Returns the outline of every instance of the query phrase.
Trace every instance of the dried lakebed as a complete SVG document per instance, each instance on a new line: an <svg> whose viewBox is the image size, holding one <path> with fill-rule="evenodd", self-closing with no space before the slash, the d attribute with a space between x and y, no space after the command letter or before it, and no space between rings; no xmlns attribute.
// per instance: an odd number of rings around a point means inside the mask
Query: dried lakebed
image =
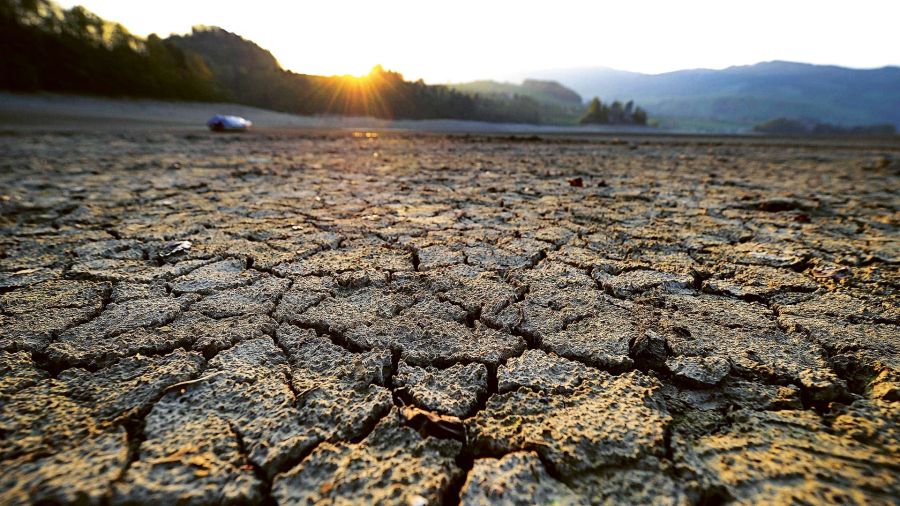
<svg viewBox="0 0 900 506"><path fill-rule="evenodd" d="M554 139L286 133L223 136L145 132L120 134L8 135L0 137L2 236L0 242L0 503L257 504L688 504L714 502L895 504L900 494L900 312L898 302L900 150L890 146L798 144L711 138Z"/></svg>

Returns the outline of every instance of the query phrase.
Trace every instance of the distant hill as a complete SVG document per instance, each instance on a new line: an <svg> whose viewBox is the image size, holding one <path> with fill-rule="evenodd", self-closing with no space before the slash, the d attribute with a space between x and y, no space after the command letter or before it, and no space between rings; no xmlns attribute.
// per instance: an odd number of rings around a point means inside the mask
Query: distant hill
<svg viewBox="0 0 900 506"><path fill-rule="evenodd" d="M614 101L605 104L596 97L589 102L586 111L583 99L579 94L555 81L531 79L524 79L522 84L485 80L446 85L450 88L480 98L487 98L500 103L512 104L527 101L533 102L537 107L537 114L555 124L584 124L621 125L647 126L647 112L629 100L628 102Z"/></svg>
<svg viewBox="0 0 900 506"><path fill-rule="evenodd" d="M487 80L445 85L450 89L482 100L486 100L505 108L530 111L546 123L561 124L576 124L578 120L585 112L585 106L580 95L554 81L545 81L530 79L526 79L521 85Z"/></svg>
<svg viewBox="0 0 900 506"><path fill-rule="evenodd" d="M443 86L405 80L401 74L377 66L365 77L303 75L284 70L270 52L238 35L216 27L196 27L191 34L162 39L154 34L144 38L131 35L123 25L105 20L81 7L63 9L51 0L0 0L0 88L20 92L46 91L123 97L233 102L277 111L308 115L329 115L371 117L383 119L449 119L509 123L553 124L560 123L574 124L574 117L558 114L558 108L548 106L528 96L483 96L466 93ZM535 88L547 87L535 82Z"/></svg>
<svg viewBox="0 0 900 506"><path fill-rule="evenodd" d="M518 96L511 100L499 97L473 95L439 85L427 85L421 81L412 82L404 80L402 75L377 66L363 79L350 76L322 76L299 74L282 69L273 55L253 42L218 27L196 26L189 35L167 37L167 42L189 53L201 56L211 69L217 83L232 99L241 103L274 110L304 114L326 114L411 119L456 119L498 122L545 124L558 123L561 119L530 97Z"/></svg>
<svg viewBox="0 0 900 506"><path fill-rule="evenodd" d="M647 109L650 115L675 126L702 125L710 129L748 129L762 122L781 117L797 117L846 126L885 123L900 126L900 66L865 70L777 61L745 66L736 66L721 70L688 70L651 75L600 68L567 69L530 72L529 77L556 80L585 97L598 96L605 101L633 99Z"/></svg>
<svg viewBox="0 0 900 506"><path fill-rule="evenodd" d="M526 79L521 85L488 81L449 85L426 85L422 81L408 82L400 74L377 67L364 79L342 76L318 76L293 73L282 69L273 55L253 42L220 28L197 26L188 35L174 35L164 40L188 53L201 56L212 71L216 82L226 94L239 102L260 107L303 114L333 114L387 118L428 119L457 119L512 123L575 125L587 110L580 95L556 82ZM368 101L359 101L360 97L369 97Z"/></svg>
<svg viewBox="0 0 900 506"><path fill-rule="evenodd" d="M583 99L579 94L555 81L547 81L531 79L525 79L521 85L510 83L485 80L454 84L449 84L448 87L464 92L491 95L503 95L510 97L517 95L530 97L538 101L563 107L583 107Z"/></svg>

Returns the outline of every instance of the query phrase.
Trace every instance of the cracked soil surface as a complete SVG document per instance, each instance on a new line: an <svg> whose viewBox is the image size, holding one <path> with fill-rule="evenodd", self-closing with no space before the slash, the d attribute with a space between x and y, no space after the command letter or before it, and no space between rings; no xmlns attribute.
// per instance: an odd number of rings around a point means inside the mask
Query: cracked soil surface
<svg viewBox="0 0 900 506"><path fill-rule="evenodd" d="M900 146L711 138L518 138L260 131L241 136L151 132L0 135L0 503L138 504L576 504L819 503L896 504L900 494L900 228Z"/></svg>

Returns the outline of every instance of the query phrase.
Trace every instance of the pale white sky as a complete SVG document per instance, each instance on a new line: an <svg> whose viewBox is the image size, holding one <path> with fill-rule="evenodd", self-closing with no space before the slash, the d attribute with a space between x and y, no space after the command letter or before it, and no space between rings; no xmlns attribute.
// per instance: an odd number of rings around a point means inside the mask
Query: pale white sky
<svg viewBox="0 0 900 506"><path fill-rule="evenodd" d="M717 0L633 0L629 1L507 0L367 0L280 1L274 0L60 0L61 6L83 5L106 19L120 22L137 35L185 33L195 24L216 25L243 36L270 50L286 69L311 74L364 74L377 62L412 79L423 78L429 82L455 82L486 78L501 79L535 69L600 66L650 73L698 67L717 68L777 59L865 68L900 64L900 0Z"/></svg>

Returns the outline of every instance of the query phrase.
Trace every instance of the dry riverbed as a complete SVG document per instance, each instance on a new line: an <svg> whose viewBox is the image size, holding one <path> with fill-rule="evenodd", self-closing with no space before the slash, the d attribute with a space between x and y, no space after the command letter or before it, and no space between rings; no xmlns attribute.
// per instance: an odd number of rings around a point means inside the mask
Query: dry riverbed
<svg viewBox="0 0 900 506"><path fill-rule="evenodd" d="M688 504L710 502L894 503L900 495L900 346L898 298L900 149L895 145L672 137L517 138L349 133L308 134L272 130L239 135L152 131L0 135L0 503L293 504Z"/></svg>

